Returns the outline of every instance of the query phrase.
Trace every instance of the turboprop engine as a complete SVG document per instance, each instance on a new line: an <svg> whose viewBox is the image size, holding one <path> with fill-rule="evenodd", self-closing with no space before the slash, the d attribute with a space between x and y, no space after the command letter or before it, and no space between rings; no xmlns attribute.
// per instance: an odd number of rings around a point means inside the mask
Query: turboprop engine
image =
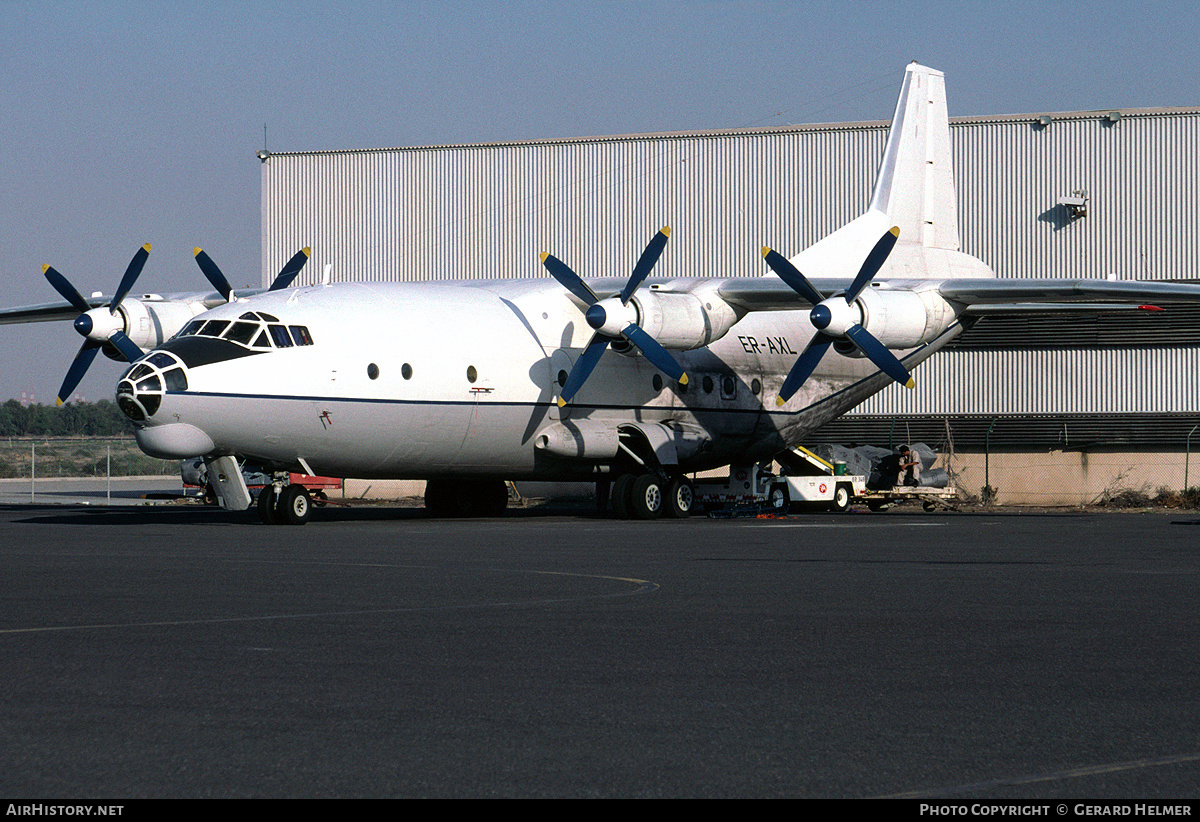
<svg viewBox="0 0 1200 822"><path fill-rule="evenodd" d="M872 336L889 349L907 349L931 342L944 332L957 319L953 307L934 290L918 291L873 287L863 291L850 307L859 317L858 321ZM854 346L842 346L835 342L835 346L840 351Z"/></svg>

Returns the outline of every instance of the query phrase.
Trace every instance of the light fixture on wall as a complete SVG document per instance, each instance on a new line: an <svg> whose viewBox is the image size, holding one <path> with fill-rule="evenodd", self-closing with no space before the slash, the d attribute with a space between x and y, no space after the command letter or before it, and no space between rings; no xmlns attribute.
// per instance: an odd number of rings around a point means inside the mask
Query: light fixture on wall
<svg viewBox="0 0 1200 822"><path fill-rule="evenodd" d="M1073 219L1079 218L1087 216L1089 201L1088 192L1084 190L1074 190L1070 196L1065 196L1058 199L1057 204L1065 207L1068 211Z"/></svg>

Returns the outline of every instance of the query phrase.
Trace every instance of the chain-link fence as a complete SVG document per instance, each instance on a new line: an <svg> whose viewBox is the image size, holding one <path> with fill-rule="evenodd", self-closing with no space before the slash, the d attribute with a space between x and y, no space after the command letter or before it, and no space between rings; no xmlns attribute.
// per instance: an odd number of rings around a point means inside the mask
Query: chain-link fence
<svg viewBox="0 0 1200 822"><path fill-rule="evenodd" d="M33 439L17 438L0 440L0 479L81 478L93 478L179 475L179 462L151 458L142 453L131 437L114 438L49 438Z"/></svg>
<svg viewBox="0 0 1200 822"><path fill-rule="evenodd" d="M1086 444L1071 448L1018 450L1012 447L959 449L955 444L950 426L941 441L925 443L939 455L935 465L945 470L964 501L1001 505L1070 506L1099 505L1114 507L1137 507L1157 504L1172 507L1194 507L1200 503L1200 456L1189 449L1156 450L1104 443Z"/></svg>

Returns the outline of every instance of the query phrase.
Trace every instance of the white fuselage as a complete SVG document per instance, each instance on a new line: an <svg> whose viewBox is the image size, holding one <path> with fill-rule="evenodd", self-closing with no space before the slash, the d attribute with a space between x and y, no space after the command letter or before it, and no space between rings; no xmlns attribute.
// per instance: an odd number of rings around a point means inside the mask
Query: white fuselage
<svg viewBox="0 0 1200 822"><path fill-rule="evenodd" d="M641 356L609 350L571 405L561 409L555 403L560 382L592 335L579 304L552 280L470 282L339 284L265 293L220 307L197 318L234 320L253 311L278 319L280 325L306 327L312 344L259 348L213 339L201 357L188 347L199 337L178 336L142 360L151 363L164 351L183 363L187 389L167 379L156 407L136 431L143 450L166 459L230 453L280 469L309 467L318 474L367 478L424 478L471 475L518 478L584 479L603 469L586 459L563 459L535 448L538 433L562 420L613 427L625 423L665 423L703 432L707 447L680 457L679 469L690 471L766 459L889 383L868 360L831 351L797 395L780 409L773 402L781 382L814 333L805 311L763 311L747 313L728 333L705 348L674 352L690 377L686 387L675 384ZM947 332L904 359L911 368L959 331L953 323ZM144 382L134 366L123 386Z"/></svg>

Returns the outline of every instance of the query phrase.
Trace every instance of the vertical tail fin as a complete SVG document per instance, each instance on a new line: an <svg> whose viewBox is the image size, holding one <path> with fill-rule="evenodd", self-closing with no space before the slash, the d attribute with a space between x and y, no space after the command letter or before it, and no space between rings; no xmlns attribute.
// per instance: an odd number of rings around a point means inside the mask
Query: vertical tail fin
<svg viewBox="0 0 1200 822"><path fill-rule="evenodd" d="M892 224L900 227L900 242L914 243L929 248L959 250L960 246L953 179L944 75L939 71L912 62L907 68L870 205L870 209L886 214Z"/></svg>
<svg viewBox="0 0 1200 822"><path fill-rule="evenodd" d="M951 276L950 260L958 258L936 252L957 252L960 248L944 80L942 72L913 63L908 65L870 204L862 215L793 257L790 262L811 277L853 278L876 241L893 226L900 227L898 242L885 267L883 276L926 278ZM956 272L960 276L984 276Z"/></svg>

